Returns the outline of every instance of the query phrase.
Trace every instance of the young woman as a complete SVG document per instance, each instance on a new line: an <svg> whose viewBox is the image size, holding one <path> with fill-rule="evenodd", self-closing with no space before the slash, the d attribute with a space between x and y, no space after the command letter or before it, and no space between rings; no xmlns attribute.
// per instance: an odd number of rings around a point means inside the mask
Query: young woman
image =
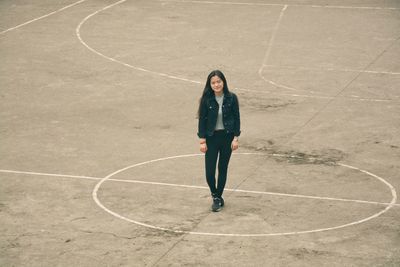
<svg viewBox="0 0 400 267"><path fill-rule="evenodd" d="M198 112L198 136L200 139L200 151L205 153L205 167L206 179L213 199L212 210L215 212L221 210L224 205L224 201L222 196L226 182L228 166L232 151L237 149L239 145L238 138L240 134L240 118L239 105L237 96L229 91L227 83L224 74L218 70L214 70L208 76L204 90L200 100ZM216 181L215 172L218 158L218 180Z"/></svg>

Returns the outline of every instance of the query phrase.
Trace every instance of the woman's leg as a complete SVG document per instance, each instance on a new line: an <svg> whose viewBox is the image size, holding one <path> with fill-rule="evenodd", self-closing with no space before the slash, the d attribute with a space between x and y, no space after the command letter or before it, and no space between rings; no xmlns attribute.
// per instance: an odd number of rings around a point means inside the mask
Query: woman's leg
<svg viewBox="0 0 400 267"><path fill-rule="evenodd" d="M221 197L223 193L227 178L227 174L228 166L232 152L231 145L234 136L231 134L224 134L221 138L220 143L221 145L219 158L218 165L218 180L217 191L216 191L218 196Z"/></svg>
<svg viewBox="0 0 400 267"><path fill-rule="evenodd" d="M209 187L212 194L215 195L217 194L216 181L215 175L216 171L216 164L218 156L218 147L215 136L216 135L207 138L207 150L205 154L205 161L206 179Z"/></svg>

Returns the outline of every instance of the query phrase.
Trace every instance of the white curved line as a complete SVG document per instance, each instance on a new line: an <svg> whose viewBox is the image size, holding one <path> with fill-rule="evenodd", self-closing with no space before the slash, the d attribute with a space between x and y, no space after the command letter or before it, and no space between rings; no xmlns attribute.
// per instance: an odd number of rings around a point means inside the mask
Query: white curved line
<svg viewBox="0 0 400 267"><path fill-rule="evenodd" d="M258 73L261 77L262 75L262 71L269 58L270 52L271 54L272 47L275 41L275 38L281 23L284 13L288 6L286 5L284 5L280 12L278 19L272 32L271 38L270 38L269 42L265 55L263 59L262 64L258 71Z"/></svg>
<svg viewBox="0 0 400 267"><path fill-rule="evenodd" d="M379 180L387 186L390 190L393 197L391 202L390 202L388 207L391 206L392 206L396 203L397 199L397 194L395 189L391 184L381 177L378 176L372 173L353 166L341 163L338 164L338 165L352 169L362 172Z"/></svg>
<svg viewBox="0 0 400 267"><path fill-rule="evenodd" d="M275 86L280 88L284 88L290 90L298 91L299 89L294 88L281 84L279 84L273 81L266 78L265 77L262 73L263 73L263 70L267 63L272 49L272 47L275 41L275 38L278 32L284 13L288 6L289 5L284 5L280 13L277 21L271 35L268 46L267 45L267 50L263 59L261 66L258 71L258 74L261 79ZM307 92L314 93L316 92L310 91Z"/></svg>
<svg viewBox="0 0 400 267"><path fill-rule="evenodd" d="M26 22L16 26L8 29L1 32L0 31L0 35L13 30L17 29L21 27L39 20L45 18L69 8L86 1L88 0L81 0L76 2L61 8L57 10L47 14L34 19L30 20Z"/></svg>
<svg viewBox="0 0 400 267"><path fill-rule="evenodd" d="M186 157L199 156L204 154L189 154L187 155L182 155L167 157L146 161L126 167L116 171L99 181L94 188L92 192L92 198L99 207L108 213L118 218L135 224L153 229L180 234L205 235L206 236L219 236L242 237L256 237L277 236L281 236L312 233L321 232L339 229L359 224L378 217L396 205L397 197L397 193L393 186L381 177L364 170L359 169L359 168L344 164L340 164L338 165L360 171L377 179L390 188L392 196L392 199L385 209L366 218L360 220L337 226L303 231L298 231L278 233L252 234L220 233L199 232L179 230L175 230L163 227L160 227L136 221L121 215L105 207L98 198L97 193L103 183L112 177L112 176L129 169L146 164L159 161L170 159ZM256 155L262 155L262 153L242 153L247 155L255 154ZM240 153L234 153L237 154L242 154Z"/></svg>
<svg viewBox="0 0 400 267"><path fill-rule="evenodd" d="M267 63L273 46L275 41L276 36L278 32L284 13L288 6L289 5L284 5L280 13L274 28L272 32L271 37L268 44L266 53L263 59L261 66L258 71L258 74L261 79L270 84L278 88L283 88L288 90L297 91L304 91L315 95L309 97L321 98L325 98L332 99L336 97L332 97L324 95L321 96L319 92L317 92L310 90L306 90L290 87L286 85L279 83L275 82L272 80L268 79L263 75L263 71L265 67L269 66ZM360 73L375 73L377 72L369 71L357 71ZM352 96L350 97L358 99L358 97L356 96ZM375 102L378 99L374 99Z"/></svg>
<svg viewBox="0 0 400 267"><path fill-rule="evenodd" d="M288 90L297 91L305 91L312 94L318 94L320 93L310 90L306 90L290 87L286 85L275 82L272 80L268 79L263 75L263 71L266 66L268 66L267 64L272 48L274 44L275 40L277 34L286 9L287 9L288 5L284 5L280 12L279 16L276 23L271 35L268 46L267 45L267 50L263 59L261 66L258 71L258 74L261 79L278 88L283 88ZM325 98L327 97L331 99L335 97L313 95L312 97L321 98ZM360 71L358 72L369 73L369 71Z"/></svg>
<svg viewBox="0 0 400 267"><path fill-rule="evenodd" d="M84 18L79 24L76 29L76 34L80 42L87 48L94 53L106 59L122 65L135 70L146 72L151 74L155 74L161 76L169 78L193 83L200 84L200 82L184 78L153 71L143 68L132 65L116 59L105 55L89 46L81 37L80 31L83 24L92 17L101 12L108 9L120 4L126 2L126 0L122 0L107 6L99 10L98 10Z"/></svg>
<svg viewBox="0 0 400 267"><path fill-rule="evenodd" d="M263 74L263 70L267 63L277 34L285 11L287 9L288 5L284 5L280 12L279 16L276 23L271 35L271 37L268 44L266 52L260 67L258 71L258 74L261 79L275 86L280 88L284 88L290 90L298 91L299 89L294 88L281 84L279 84L273 81L266 78ZM306 92L314 93L316 93L312 91L308 91Z"/></svg>
<svg viewBox="0 0 400 267"><path fill-rule="evenodd" d="M84 23L86 23L90 18L99 13L114 6L122 3L127 0L122 0L94 12L83 19L79 24L76 29L76 33L77 37L82 45L83 45L92 52L106 59L116 63L135 70L144 72L164 77L187 82L198 84L202 84L201 82L167 74L165 73L157 72L146 69L132 65L127 63L108 56L101 53L90 46L85 42L81 36L81 29ZM326 99L331 99L335 97L316 95L290 94L284 93L280 93L273 91L262 91L240 88L234 88L238 90L260 93L265 93L284 96L296 97L300 97ZM348 100L364 101L377 102L390 102L394 100L390 99L378 99L362 98L354 96L347 97L340 97L341 99ZM281 86L280 84L276 86Z"/></svg>

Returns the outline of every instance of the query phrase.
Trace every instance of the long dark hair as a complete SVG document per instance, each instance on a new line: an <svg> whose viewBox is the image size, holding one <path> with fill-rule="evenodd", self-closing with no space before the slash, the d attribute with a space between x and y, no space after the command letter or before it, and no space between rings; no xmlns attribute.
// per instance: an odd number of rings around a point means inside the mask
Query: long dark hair
<svg viewBox="0 0 400 267"><path fill-rule="evenodd" d="M215 76L218 76L223 82L223 90L224 94L229 94L229 91L226 79L223 73L219 70L214 70L208 75L207 80L202 95L199 101L199 105L197 115L198 119L200 117L200 113L202 104L210 97L215 95L214 92L211 87L211 78Z"/></svg>

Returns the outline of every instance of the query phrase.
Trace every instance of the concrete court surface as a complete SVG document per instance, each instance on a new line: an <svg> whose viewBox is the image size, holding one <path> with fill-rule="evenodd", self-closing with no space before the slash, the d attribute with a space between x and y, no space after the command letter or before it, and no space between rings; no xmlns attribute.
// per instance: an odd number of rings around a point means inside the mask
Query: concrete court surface
<svg viewBox="0 0 400 267"><path fill-rule="evenodd" d="M284 0L218 1L52 0L35 1L17 0L1 0L0 5L0 82L1 86L0 203L0 266L400 266L400 206L397 197L400 186L400 2L396 0ZM196 108L207 74L216 67L225 73L231 90L239 96L242 124L239 150L232 157L225 196L226 206L219 214L210 212L211 201L204 177L203 157L198 150Z"/></svg>

